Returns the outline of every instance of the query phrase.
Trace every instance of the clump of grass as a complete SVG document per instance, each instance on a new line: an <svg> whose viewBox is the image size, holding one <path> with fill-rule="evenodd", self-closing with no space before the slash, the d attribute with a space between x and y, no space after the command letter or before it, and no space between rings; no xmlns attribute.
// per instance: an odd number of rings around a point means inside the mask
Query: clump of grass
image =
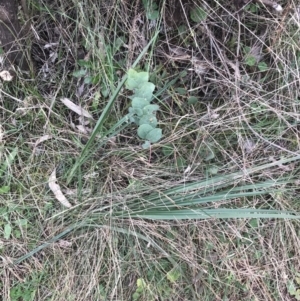
<svg viewBox="0 0 300 301"><path fill-rule="evenodd" d="M297 297L299 265L297 175L299 167L297 43L297 17L292 9L280 19L270 10L253 3L237 14L230 3L214 3L158 1L97 3L90 1L75 6L72 1L32 2L38 13L34 17L36 34L34 59L39 57L37 82L19 80L14 86L1 87L7 94L1 104L1 184L1 210L0 227L3 238L0 247L4 277L0 289L4 299L50 300L115 300L191 300L238 299L288 300ZM148 71L155 88L153 102L160 106L157 118L164 137L147 150L143 149L136 135L137 125L119 123L128 112L131 94L123 87L129 67ZM63 209L48 187L48 179L55 167L61 189L74 207ZM58 100L65 96L92 114L97 123L74 114ZM90 132L80 132L76 125L84 125ZM7 95L14 95L22 101L16 102ZM41 137L48 138L37 144Z"/></svg>

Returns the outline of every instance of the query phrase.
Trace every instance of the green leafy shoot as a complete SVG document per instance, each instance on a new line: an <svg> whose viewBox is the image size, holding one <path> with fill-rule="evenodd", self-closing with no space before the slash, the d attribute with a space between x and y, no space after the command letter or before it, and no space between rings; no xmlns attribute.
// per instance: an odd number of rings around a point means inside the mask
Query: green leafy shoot
<svg viewBox="0 0 300 301"><path fill-rule="evenodd" d="M130 120L135 123L139 126L137 133L140 138L146 140L142 146L145 150L150 147L151 143L155 143L159 141L162 137L162 129L156 128L158 122L156 117L156 113L159 109L159 106L155 104L151 104L152 99L154 98L153 93L155 89L155 84L148 82L149 78L148 72L140 72L130 69L128 72L128 78L126 84L127 88L135 93L131 96L132 101L130 109L129 107Z"/></svg>
<svg viewBox="0 0 300 301"><path fill-rule="evenodd" d="M130 90L132 90L140 88L142 84L147 83L149 79L149 74L146 72L138 72L133 69L129 69L128 73L127 74L128 78L126 84L126 88Z"/></svg>

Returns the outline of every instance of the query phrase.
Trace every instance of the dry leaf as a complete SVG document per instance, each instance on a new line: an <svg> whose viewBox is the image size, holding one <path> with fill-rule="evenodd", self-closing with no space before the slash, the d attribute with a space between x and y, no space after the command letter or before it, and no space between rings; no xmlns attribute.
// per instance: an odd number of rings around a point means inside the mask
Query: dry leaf
<svg viewBox="0 0 300 301"><path fill-rule="evenodd" d="M71 247L72 246L72 242L65 240L59 240L56 244L60 247L66 249Z"/></svg>
<svg viewBox="0 0 300 301"><path fill-rule="evenodd" d="M4 133L3 127L0 125L0 143L3 141Z"/></svg>
<svg viewBox="0 0 300 301"><path fill-rule="evenodd" d="M44 49L55 47L59 45L59 43L49 43L44 45Z"/></svg>
<svg viewBox="0 0 300 301"><path fill-rule="evenodd" d="M271 0L258 0L262 3L273 8L278 12L281 13L283 10L282 6L278 4L278 3Z"/></svg>
<svg viewBox="0 0 300 301"><path fill-rule="evenodd" d="M76 127L79 131L80 132L84 134L88 134L92 132L93 131L89 128L83 125L77 125Z"/></svg>
<svg viewBox="0 0 300 301"><path fill-rule="evenodd" d="M39 144L47 140L52 138L53 137L49 135L45 135L41 137L35 142L35 143L33 151L33 155L35 153L36 149L36 148L38 145Z"/></svg>
<svg viewBox="0 0 300 301"><path fill-rule="evenodd" d="M189 174L191 170L191 166L189 164L188 167L184 170L184 174Z"/></svg>
<svg viewBox="0 0 300 301"><path fill-rule="evenodd" d="M83 84L78 87L76 92L76 96L79 97L83 94L85 86L84 82Z"/></svg>
<svg viewBox="0 0 300 301"><path fill-rule="evenodd" d="M221 114L215 113L213 113L210 115L211 119L215 120L213 119L218 119L220 115Z"/></svg>
<svg viewBox="0 0 300 301"><path fill-rule="evenodd" d="M260 2L265 5L268 6L272 7L274 9L279 13L281 13L283 10L282 6L280 5L276 2L272 0L256 0L256 2ZM249 0L234 0L234 2L238 9L242 7L250 2Z"/></svg>
<svg viewBox="0 0 300 301"><path fill-rule="evenodd" d="M16 111L16 115L20 117L26 115L26 114L28 110L29 109L23 108L17 108Z"/></svg>
<svg viewBox="0 0 300 301"><path fill-rule="evenodd" d="M58 53L56 52L50 52L49 58L52 63L54 63L58 57Z"/></svg>
<svg viewBox="0 0 300 301"><path fill-rule="evenodd" d="M84 109L81 107L75 104L70 100L67 98L62 98L61 100L63 104L69 108L71 110L78 114L78 115L93 119L92 115Z"/></svg>
<svg viewBox="0 0 300 301"><path fill-rule="evenodd" d="M191 62L193 66L195 73L199 75L202 75L208 72L209 66L207 62L200 60L197 58L193 57L191 60Z"/></svg>
<svg viewBox="0 0 300 301"><path fill-rule="evenodd" d="M49 180L48 182L50 190L54 193L56 199L64 206L69 208L72 206L63 194L61 190L59 185L55 182L57 181L56 176L56 169L54 169L54 170L49 178Z"/></svg>
<svg viewBox="0 0 300 301"><path fill-rule="evenodd" d="M13 76L9 71L5 70L4 70L0 72L0 76L3 81L11 81L13 80Z"/></svg>
<svg viewBox="0 0 300 301"><path fill-rule="evenodd" d="M179 48L177 47L173 48L169 47L170 51L176 55L171 57L176 60L189 60L191 56L188 54L186 52L183 48Z"/></svg>
<svg viewBox="0 0 300 301"><path fill-rule="evenodd" d="M35 146L35 147L39 144L53 137L50 135L45 135L41 137L36 141Z"/></svg>
<svg viewBox="0 0 300 301"><path fill-rule="evenodd" d="M255 148L255 142L249 139L246 139L243 143L242 147L244 151L248 154L250 154Z"/></svg>

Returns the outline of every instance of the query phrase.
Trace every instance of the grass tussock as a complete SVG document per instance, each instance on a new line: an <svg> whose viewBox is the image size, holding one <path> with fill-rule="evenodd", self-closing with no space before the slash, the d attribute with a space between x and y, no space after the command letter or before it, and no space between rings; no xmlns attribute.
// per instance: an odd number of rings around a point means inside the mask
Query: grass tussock
<svg viewBox="0 0 300 301"><path fill-rule="evenodd" d="M33 30L29 33L35 72L32 78L20 74L14 83L2 82L0 92L0 237L1 275L0 288L2 300L134 300L299 300L299 213L298 181L299 167L299 9L297 1L282 4L284 11L279 15L268 5L253 2L239 9L230 1L106 1L61 1L32 0L28 3ZM125 86L127 70L133 66L136 70L148 72L155 89L153 102L159 105L158 126L163 130L163 139L144 150L135 124L120 122L131 105L131 93ZM64 207L49 186L49 177L54 172L62 194L71 202L71 208ZM62 101L65 97L91 117L66 106Z"/></svg>

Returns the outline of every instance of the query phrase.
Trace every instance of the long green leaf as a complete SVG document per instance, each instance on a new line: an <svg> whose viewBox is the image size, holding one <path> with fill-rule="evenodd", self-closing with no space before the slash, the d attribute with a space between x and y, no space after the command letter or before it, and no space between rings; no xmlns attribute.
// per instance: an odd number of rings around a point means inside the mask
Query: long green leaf
<svg viewBox="0 0 300 301"><path fill-rule="evenodd" d="M37 247L31 251L17 259L12 263L15 265L16 265L29 258L33 256L40 251L49 246L53 243L57 241L68 234L69 233L83 226L82 224L75 224L67 228L62 232L55 236L51 239L45 243Z"/></svg>
<svg viewBox="0 0 300 301"><path fill-rule="evenodd" d="M149 243L162 253L164 257L167 257L171 263L176 267L176 263L174 259L162 248L153 240L151 238L131 230L127 229L120 228L112 226L105 225L101 225L86 223L78 223L68 228L59 234L55 236L47 242L35 248L31 251L15 260L12 264L17 265L19 264L25 260L33 256L37 253L44 249L68 234L73 231L84 227L85 228L101 228L125 234L134 236L145 241Z"/></svg>
<svg viewBox="0 0 300 301"><path fill-rule="evenodd" d="M208 209L204 210L198 209L183 209L182 210L166 211L162 212L154 211L150 211L131 216L132 217L136 217L144 219L159 220L186 220L193 219L197 220L201 219L220 218L224 219L233 218L276 218L299 219L300 216L288 211L255 209Z"/></svg>
<svg viewBox="0 0 300 301"><path fill-rule="evenodd" d="M7 157L5 161L0 167L0 178L7 169L12 163L14 160L18 152L18 148L16 146L12 151Z"/></svg>

